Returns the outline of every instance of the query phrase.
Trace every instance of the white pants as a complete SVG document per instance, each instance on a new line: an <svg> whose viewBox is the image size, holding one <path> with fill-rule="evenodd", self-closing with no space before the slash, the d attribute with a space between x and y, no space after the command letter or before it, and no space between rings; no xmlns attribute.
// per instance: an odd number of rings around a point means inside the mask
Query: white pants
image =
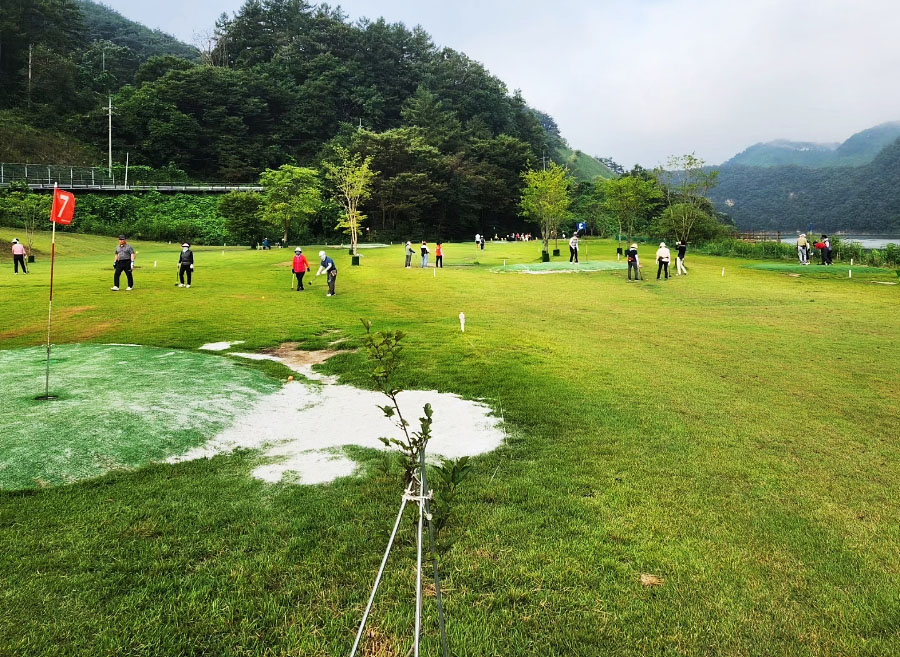
<svg viewBox="0 0 900 657"><path fill-rule="evenodd" d="M798 254L799 260L801 264L805 264L807 262L806 251L804 247L798 247Z"/></svg>
<svg viewBox="0 0 900 657"><path fill-rule="evenodd" d="M683 264L683 258L678 258L676 259L677 269L677 274L675 275L681 275L682 273L686 274L688 273L686 269Z"/></svg>

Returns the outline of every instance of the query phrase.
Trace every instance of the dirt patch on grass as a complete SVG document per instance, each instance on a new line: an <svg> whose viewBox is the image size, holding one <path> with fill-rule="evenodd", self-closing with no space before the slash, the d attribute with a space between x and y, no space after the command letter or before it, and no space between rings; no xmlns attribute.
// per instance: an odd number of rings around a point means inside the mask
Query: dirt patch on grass
<svg viewBox="0 0 900 657"><path fill-rule="evenodd" d="M20 337L33 333L42 332L46 332L46 321L40 321L25 326L0 333L0 339L6 339ZM65 320L85 312L98 309L94 306L79 306L75 307L64 308L54 313L54 321Z"/></svg>
<svg viewBox="0 0 900 657"><path fill-rule="evenodd" d="M92 325L86 328L82 331L76 334L75 341L79 342L88 340L102 335L116 326L116 323L112 322L101 322Z"/></svg>
<svg viewBox="0 0 900 657"><path fill-rule="evenodd" d="M346 352L334 350L326 350L306 351L299 348L301 343L295 342L286 342L273 349L263 350L263 352L278 357L288 366L298 371L302 369L309 369L315 365L322 364L337 354Z"/></svg>

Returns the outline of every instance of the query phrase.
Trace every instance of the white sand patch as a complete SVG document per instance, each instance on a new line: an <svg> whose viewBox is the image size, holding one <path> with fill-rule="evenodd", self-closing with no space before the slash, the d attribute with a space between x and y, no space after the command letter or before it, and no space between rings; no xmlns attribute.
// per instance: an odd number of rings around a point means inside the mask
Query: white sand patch
<svg viewBox="0 0 900 657"><path fill-rule="evenodd" d="M270 354L260 353L232 352L226 355L253 360L269 360L277 362L284 362L282 358Z"/></svg>
<svg viewBox="0 0 900 657"><path fill-rule="evenodd" d="M268 463L256 469L253 475L267 481L296 480L303 484L324 483L353 473L356 467L351 459L334 451L345 445L355 445L382 450L387 449L378 438L398 436L398 430L376 406L385 404L387 400L379 393L342 385L312 386L298 382L290 382L279 391L261 400L248 412L204 446L193 449L182 455L170 458L169 462L208 458L240 448L260 449ZM434 411L433 437L428 447L428 457L442 456L452 458L489 452L501 445L505 436L498 420L487 405L464 400L455 395L433 391L404 391L399 397L401 409L414 429L425 403L430 403Z"/></svg>
<svg viewBox="0 0 900 657"><path fill-rule="evenodd" d="M233 341L227 342L226 341L210 343L205 344L199 347L200 350L215 351L223 351L228 349L234 345L242 344L246 341L242 340Z"/></svg>

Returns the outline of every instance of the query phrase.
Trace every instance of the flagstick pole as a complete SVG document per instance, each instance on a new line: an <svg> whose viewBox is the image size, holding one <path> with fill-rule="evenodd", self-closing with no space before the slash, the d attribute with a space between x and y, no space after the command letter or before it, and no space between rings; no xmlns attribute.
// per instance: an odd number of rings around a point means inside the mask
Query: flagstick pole
<svg viewBox="0 0 900 657"><path fill-rule="evenodd" d="M55 230L56 222L51 220L52 226L51 254L50 290L49 294L48 315L47 350L45 382L45 398L49 398L49 374L50 366L51 344L52 310L53 282L55 255ZM54 184L54 199L56 192L57 184Z"/></svg>

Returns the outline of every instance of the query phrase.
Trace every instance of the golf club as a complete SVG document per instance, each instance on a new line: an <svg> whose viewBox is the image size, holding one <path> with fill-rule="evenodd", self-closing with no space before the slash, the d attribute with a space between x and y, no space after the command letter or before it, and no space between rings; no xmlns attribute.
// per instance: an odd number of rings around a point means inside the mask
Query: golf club
<svg viewBox="0 0 900 657"><path fill-rule="evenodd" d="M180 281L180 266L181 268L180 262L179 262L176 267L176 275L175 286L177 287L181 284Z"/></svg>

